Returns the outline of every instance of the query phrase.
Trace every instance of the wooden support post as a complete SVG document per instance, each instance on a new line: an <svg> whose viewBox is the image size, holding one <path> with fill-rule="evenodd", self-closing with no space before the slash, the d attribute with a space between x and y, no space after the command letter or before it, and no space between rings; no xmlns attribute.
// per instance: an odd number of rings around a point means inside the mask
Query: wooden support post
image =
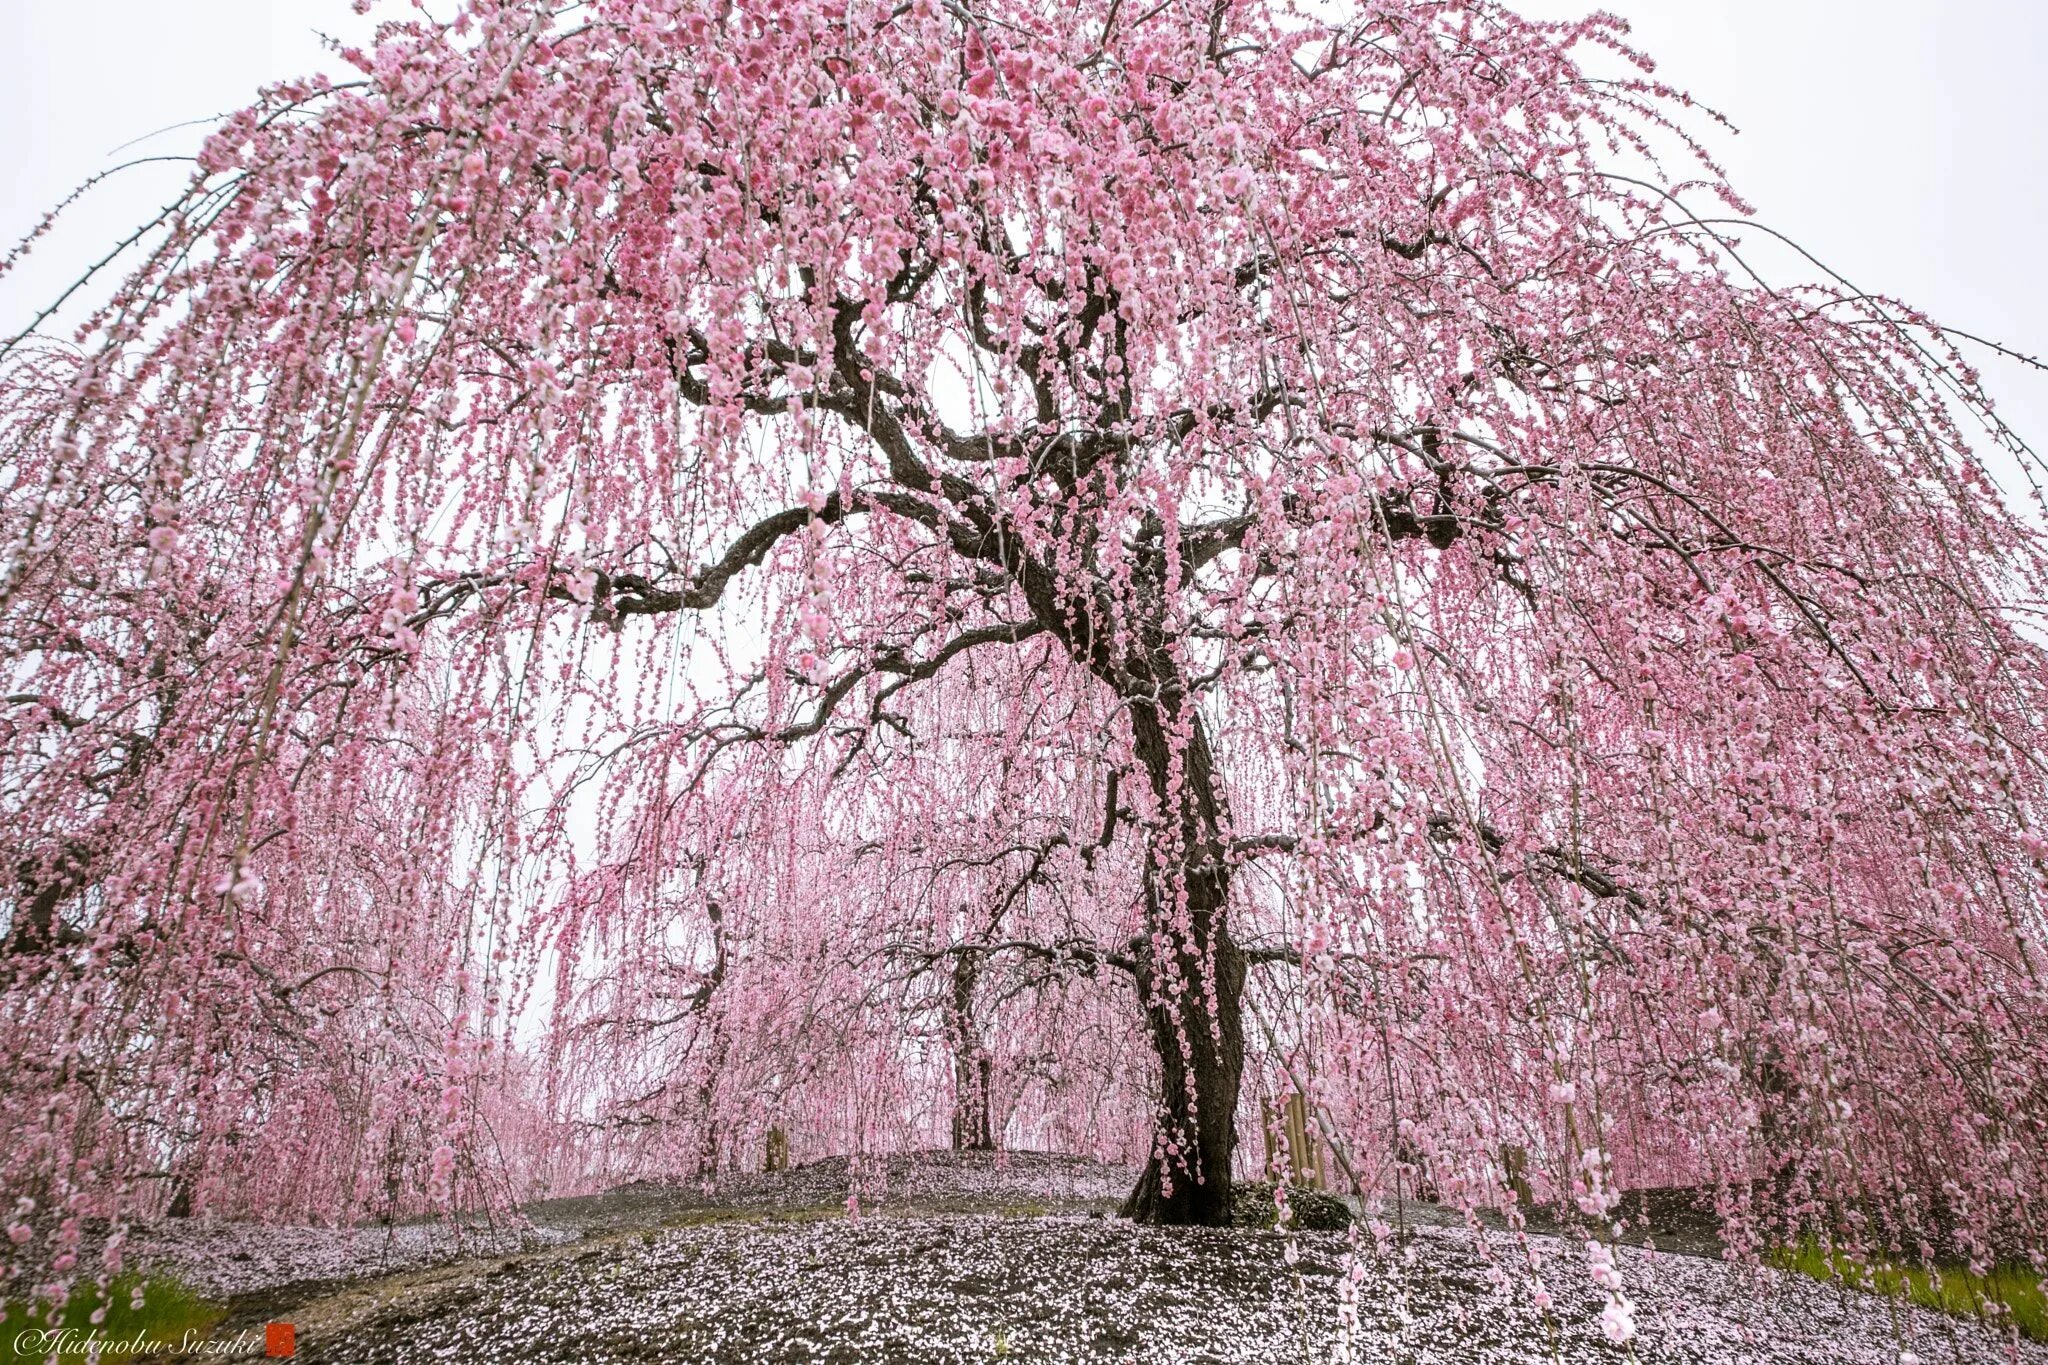
<svg viewBox="0 0 2048 1365"><path fill-rule="evenodd" d="M1500 1150L1500 1159L1505 1184L1514 1194L1521 1208L1526 1212L1533 1204L1533 1194L1527 1177L1528 1155L1526 1148L1513 1145L1503 1145Z"/></svg>

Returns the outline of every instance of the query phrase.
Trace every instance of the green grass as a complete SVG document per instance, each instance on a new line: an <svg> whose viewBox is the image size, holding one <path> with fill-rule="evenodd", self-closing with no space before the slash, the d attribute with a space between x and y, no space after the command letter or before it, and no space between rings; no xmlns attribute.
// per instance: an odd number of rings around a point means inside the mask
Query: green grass
<svg viewBox="0 0 2048 1365"><path fill-rule="evenodd" d="M1955 1317L1995 1317L2001 1325L2009 1322L2023 1337L2048 1342L2048 1295L2043 1292L2040 1275L2025 1266L1999 1266L1984 1276L1974 1276L1958 1266L1935 1270L1880 1261L1858 1264L1843 1252L1826 1253L1817 1243L1807 1242L1796 1248L1780 1248L1766 1259L1778 1268L1907 1302Z"/></svg>
<svg viewBox="0 0 2048 1365"><path fill-rule="evenodd" d="M33 1347L21 1349L23 1334L35 1330L75 1330L74 1345L59 1358L67 1362L87 1360L82 1344L88 1334L97 1331L104 1341L130 1341L139 1335L153 1342L176 1344L189 1332L202 1338L227 1315L227 1307L201 1298L180 1282L171 1278L122 1275L113 1281L104 1297L88 1282L77 1288L61 1310L53 1311L47 1302L7 1301L0 1316L0 1365L22 1365L47 1358ZM138 1310L130 1306L138 1283L144 1290L144 1305ZM101 1323L94 1325L91 1315L103 1305L107 1309ZM132 1358L132 1353L104 1352L104 1359Z"/></svg>

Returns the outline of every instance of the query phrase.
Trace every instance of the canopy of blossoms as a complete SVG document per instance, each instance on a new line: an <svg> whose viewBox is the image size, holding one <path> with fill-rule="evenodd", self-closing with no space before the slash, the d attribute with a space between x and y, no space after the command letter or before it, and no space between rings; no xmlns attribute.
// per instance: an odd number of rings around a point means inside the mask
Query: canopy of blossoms
<svg viewBox="0 0 2048 1365"><path fill-rule="evenodd" d="M1631 59L1612 23L1533 24L1491 3L1040 0L471 0L453 22L387 22L350 81L277 85L209 137L188 190L129 242L76 333L17 336L0 363L0 802L9 835L0 1001L0 1175L14 1256L72 1271L82 1220L176 1209L284 1220L460 1211L611 1182L758 1162L772 1129L804 1154L1011 1141L1142 1162L1134 1215L1217 1222L1260 1102L1298 1091L1360 1193L1609 1212L1631 1186L1709 1186L1740 1233L1989 1258L2047 1248L2042 540L1986 472L1991 451L2031 467L1937 327L1902 306L1834 284L1774 288L1746 270L1740 204L1686 139L1681 101L1649 80L1594 76Z"/></svg>

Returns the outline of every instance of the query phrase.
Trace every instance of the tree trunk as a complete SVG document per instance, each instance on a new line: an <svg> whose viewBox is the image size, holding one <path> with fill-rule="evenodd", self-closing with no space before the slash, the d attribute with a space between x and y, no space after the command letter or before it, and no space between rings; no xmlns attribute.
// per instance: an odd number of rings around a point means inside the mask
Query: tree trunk
<svg viewBox="0 0 2048 1365"><path fill-rule="evenodd" d="M1174 943L1174 971L1165 976L1149 946L1141 953L1139 981L1150 1036L1160 1063L1160 1091L1153 1151L1123 1210L1125 1216L1141 1222L1222 1226L1229 1222L1236 1114L1243 1069L1242 996L1246 967L1215 901L1206 913L1197 912L1197 902L1219 897L1226 877L1215 875L1191 880L1189 899L1196 944ZM1213 974L1204 959L1213 954Z"/></svg>
<svg viewBox="0 0 2048 1365"><path fill-rule="evenodd" d="M696 1098L696 1110L698 1121L696 1171L700 1178L711 1179L718 1175L721 1157L722 1137L718 1111L718 1079L722 1072L727 1051L725 1034L720 1019L713 1022L713 1055L703 1074Z"/></svg>
<svg viewBox="0 0 2048 1365"><path fill-rule="evenodd" d="M957 1151L986 1151L994 1148L991 1115L992 1061L982 1043L974 1021L974 998L980 967L977 952L966 950L955 953L947 1021L954 1061L955 1091L951 1144Z"/></svg>
<svg viewBox="0 0 2048 1365"><path fill-rule="evenodd" d="M956 1099L952 1125L952 1145L956 1151L991 1151L995 1147L990 1111L991 1061L983 1052L955 1057Z"/></svg>
<svg viewBox="0 0 2048 1365"><path fill-rule="evenodd" d="M1139 948L1137 984L1160 1069L1160 1089L1152 1153L1122 1212L1139 1222L1223 1226L1229 1222L1237 1108L1243 1069L1242 996L1247 964L1230 935L1227 918L1229 881L1211 753L1199 716L1177 765L1171 763L1164 731L1152 707L1132 706L1136 748L1165 810L1180 805L1178 867L1164 865L1156 850L1146 878L1147 936ZM1175 902L1185 890L1186 917ZM1159 949L1163 943L1170 955L1162 962Z"/></svg>

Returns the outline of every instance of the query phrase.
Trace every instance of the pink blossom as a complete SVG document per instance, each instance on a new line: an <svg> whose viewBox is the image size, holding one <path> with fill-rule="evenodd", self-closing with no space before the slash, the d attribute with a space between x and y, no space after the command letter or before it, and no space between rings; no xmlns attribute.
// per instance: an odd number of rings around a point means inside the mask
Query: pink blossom
<svg viewBox="0 0 2048 1365"><path fill-rule="evenodd" d="M1636 1331L1632 1306L1625 1297L1615 1293L1608 1301L1602 1312L1600 1321L1603 1334L1616 1345L1624 1345L1634 1338Z"/></svg>

